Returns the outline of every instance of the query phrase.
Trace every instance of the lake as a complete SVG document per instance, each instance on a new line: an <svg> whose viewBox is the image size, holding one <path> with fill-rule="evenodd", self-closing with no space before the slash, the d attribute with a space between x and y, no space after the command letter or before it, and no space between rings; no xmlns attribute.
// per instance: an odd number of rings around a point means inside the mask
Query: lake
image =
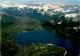
<svg viewBox="0 0 80 56"><path fill-rule="evenodd" d="M17 40L20 45L24 45L33 43L37 44L35 43L41 43L48 44L46 43L53 44L54 44L61 47L65 48L67 51L67 52L66 56L79 56L79 44L76 43L70 40L66 39L62 36L58 34L52 33L54 32L46 31L37 31L33 32L27 32L16 34L10 36L13 37Z"/></svg>

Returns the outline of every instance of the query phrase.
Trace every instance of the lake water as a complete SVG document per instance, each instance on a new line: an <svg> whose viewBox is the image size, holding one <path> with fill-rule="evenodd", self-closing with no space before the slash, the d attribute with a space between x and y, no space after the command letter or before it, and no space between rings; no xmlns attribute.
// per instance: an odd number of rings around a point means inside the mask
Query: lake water
<svg viewBox="0 0 80 56"><path fill-rule="evenodd" d="M34 43L43 43L47 44L45 43L54 44L61 47L65 48L67 51L67 55L65 56L79 56L79 44L76 43L70 40L66 39L63 39L65 38L57 34L53 33L49 31L37 31L33 32L27 32L13 35L10 36L13 37L20 43L18 44L22 45Z"/></svg>

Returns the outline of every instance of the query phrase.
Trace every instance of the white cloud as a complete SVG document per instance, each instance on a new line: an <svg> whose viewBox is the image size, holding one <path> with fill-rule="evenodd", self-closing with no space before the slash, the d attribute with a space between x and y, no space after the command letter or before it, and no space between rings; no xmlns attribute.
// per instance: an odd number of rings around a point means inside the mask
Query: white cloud
<svg viewBox="0 0 80 56"><path fill-rule="evenodd" d="M2 0L0 0L1 3Z"/></svg>

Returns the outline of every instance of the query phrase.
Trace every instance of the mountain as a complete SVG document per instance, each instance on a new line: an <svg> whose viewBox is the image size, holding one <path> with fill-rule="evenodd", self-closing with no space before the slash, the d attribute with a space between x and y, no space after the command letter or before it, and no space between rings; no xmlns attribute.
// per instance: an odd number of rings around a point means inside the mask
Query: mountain
<svg viewBox="0 0 80 56"><path fill-rule="evenodd" d="M57 3L59 4L55 3L27 3L23 4L15 3L12 3L8 4L1 4L2 8L2 11L7 13L10 12L14 13L13 12L16 14L17 13L18 14L25 13L24 15L28 13L32 13L31 14L35 13L39 14L39 13L43 15L48 14L49 16L57 14L60 12L66 14L70 14L70 13L74 14L75 13L80 14L80 7L79 9L80 4L70 3L72 4L66 3ZM6 10L7 11L5 11L5 10ZM19 13L19 12L20 12L21 13Z"/></svg>
<svg viewBox="0 0 80 56"><path fill-rule="evenodd" d="M78 40L79 40L79 35L80 37L79 33L80 35L80 6L79 8L80 4L78 3L26 3L22 4L16 3L12 3L6 4L8 3L4 4L2 2L1 7L2 5L2 10L1 11L5 13L10 16L11 16L9 20L7 21L17 21L21 23L23 20L23 22L28 21L25 19L30 19L31 17L31 21L33 19L35 18L36 20L35 21L33 20L33 22L38 22L36 23L41 22L39 24L42 30L42 26L47 30L55 31L56 32L60 34L65 35L65 36L75 40L75 39ZM11 17L17 18L15 20ZM7 16L3 16L3 20L4 18L5 17ZM32 27L31 23L30 24ZM18 21L17 19L18 17ZM35 27L34 28L35 30Z"/></svg>

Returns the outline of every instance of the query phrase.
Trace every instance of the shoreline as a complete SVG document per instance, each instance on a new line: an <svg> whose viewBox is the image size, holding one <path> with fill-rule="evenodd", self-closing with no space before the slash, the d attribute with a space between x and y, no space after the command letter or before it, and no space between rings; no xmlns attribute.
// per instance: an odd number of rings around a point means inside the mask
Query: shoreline
<svg viewBox="0 0 80 56"><path fill-rule="evenodd" d="M65 48L58 46L59 48L63 48L65 51L64 56L67 54L67 50ZM47 45L53 46L57 46L58 45L50 44L48 43Z"/></svg>

